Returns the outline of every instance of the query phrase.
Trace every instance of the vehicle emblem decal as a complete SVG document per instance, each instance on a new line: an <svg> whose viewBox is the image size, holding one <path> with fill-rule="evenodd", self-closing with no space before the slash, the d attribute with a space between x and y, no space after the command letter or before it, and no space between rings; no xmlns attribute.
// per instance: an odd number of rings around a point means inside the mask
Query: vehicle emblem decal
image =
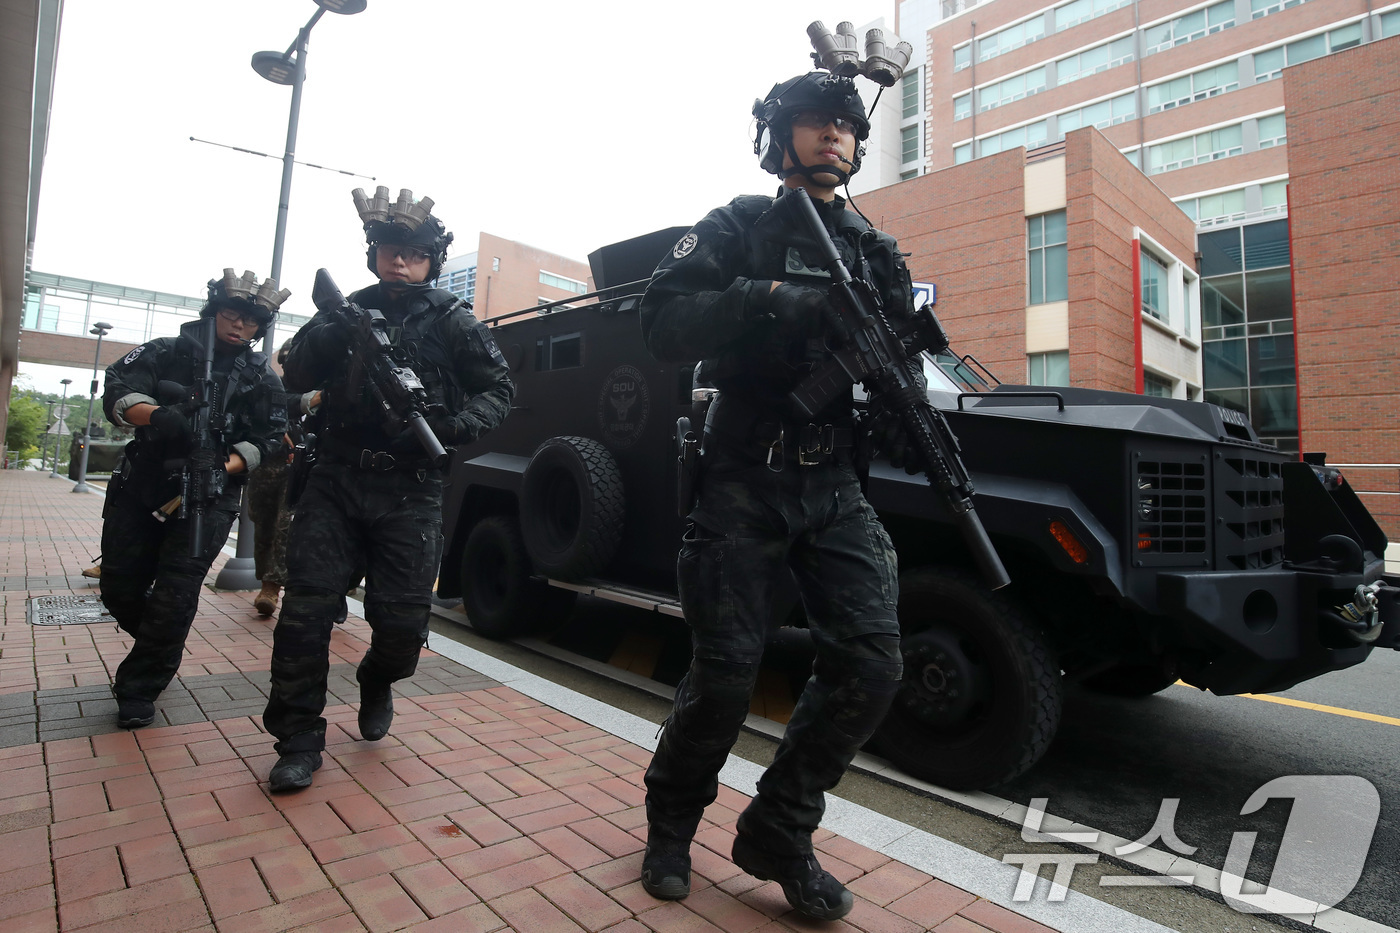
<svg viewBox="0 0 1400 933"><path fill-rule="evenodd" d="M686 234L676 245L673 250L673 256L677 259L682 259L689 255L694 249L698 243L698 236L692 232Z"/></svg>
<svg viewBox="0 0 1400 933"><path fill-rule="evenodd" d="M624 449L631 447L640 439L647 425L650 409L650 390L642 372L634 366L623 365L614 369L604 380L597 404L597 415L603 441L610 447Z"/></svg>

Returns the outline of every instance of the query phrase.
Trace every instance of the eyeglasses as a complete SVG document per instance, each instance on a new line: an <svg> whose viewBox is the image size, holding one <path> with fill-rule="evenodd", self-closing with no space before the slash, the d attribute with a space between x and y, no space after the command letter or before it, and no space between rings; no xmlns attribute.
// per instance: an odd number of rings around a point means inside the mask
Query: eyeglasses
<svg viewBox="0 0 1400 933"><path fill-rule="evenodd" d="M251 327L258 327L263 323L260 317L250 313L245 313L233 308L225 307L218 310L218 316L230 324L239 323Z"/></svg>
<svg viewBox="0 0 1400 933"><path fill-rule="evenodd" d="M408 246L388 244L378 244L377 249L377 254L381 259L391 260L395 258L402 258L405 263L410 264L430 260L429 255L421 250Z"/></svg>
<svg viewBox="0 0 1400 933"><path fill-rule="evenodd" d="M829 125L834 125L838 132L851 135L857 135L857 124L852 120L829 111L809 110L799 110L794 113L791 119L791 125L812 129L823 129Z"/></svg>

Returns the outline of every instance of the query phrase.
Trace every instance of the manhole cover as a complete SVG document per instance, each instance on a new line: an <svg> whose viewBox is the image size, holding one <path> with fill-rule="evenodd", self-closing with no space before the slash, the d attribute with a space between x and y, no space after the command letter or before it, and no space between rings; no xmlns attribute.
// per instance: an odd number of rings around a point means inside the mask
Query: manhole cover
<svg viewBox="0 0 1400 933"><path fill-rule="evenodd" d="M111 623L115 624L115 619L106 612L99 596L66 596L35 596L28 601L28 622L33 625L49 625Z"/></svg>

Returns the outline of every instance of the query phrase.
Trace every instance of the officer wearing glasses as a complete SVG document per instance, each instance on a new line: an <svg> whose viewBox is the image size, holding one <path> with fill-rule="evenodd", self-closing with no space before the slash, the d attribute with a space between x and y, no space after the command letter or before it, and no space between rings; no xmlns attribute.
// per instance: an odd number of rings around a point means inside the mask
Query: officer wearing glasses
<svg viewBox="0 0 1400 933"><path fill-rule="evenodd" d="M366 619L372 630L371 646L357 667L360 696L358 727L361 739L374 742L388 734L394 716L391 684L412 675L427 637L432 592L441 553L443 474L428 461L412 433L385 424L383 411L352 367L347 324L337 315L320 311L292 340L285 365L286 385L292 393L323 389L314 432L319 436L318 458L297 504L287 547L287 585L274 636L270 697L263 719L280 755L268 778L276 793L309 786L326 744L325 704L333 623L345 617L345 593L364 571ZM469 444L503 421L515 391L505 361L489 330L474 317L467 302L428 284L437 277L453 237L430 211L432 200L415 201L406 189L393 204L382 186L371 200L358 189L353 194L368 240L367 264L379 282L348 296L358 306L383 312L390 341L405 351L429 398L428 423L445 448Z"/></svg>
<svg viewBox="0 0 1400 933"><path fill-rule="evenodd" d="M824 792L836 784L856 752L880 722L899 685L902 667L898 632L896 557L889 537L862 494L852 454L858 438L849 394L812 419L797 417L787 395L811 371L828 360L829 277L790 208L789 191L806 189L852 274L872 282L886 312L898 321L913 312L910 277L894 239L874 229L835 193L859 167L869 123L852 79L815 71L778 84L754 108L760 166L783 181L776 197L744 196L710 212L662 259L649 284L638 315L648 349L661 361L702 361L699 379L720 389L706 419L697 501L689 516L678 560L679 594L693 640L692 660L646 775L649 830L641 881L654 897L678 900L690 891L690 844L705 809L717 796L717 776L749 710L778 584L790 574L798 586L817 654L814 669L756 795L737 821L732 861L753 876L779 882L791 906L808 918L833 921L852 910L853 897L816 859L811 841L824 810Z"/></svg>
<svg viewBox="0 0 1400 933"><path fill-rule="evenodd" d="M118 725L135 729L155 721L154 703L178 669L205 575L222 547L239 508L246 476L279 449L287 421L282 385L264 353L251 350L250 343L262 336L288 292L278 292L275 279L258 285L251 271L237 279L229 268L222 279L209 282L209 299L198 320L184 323L177 338L159 338L142 345L106 370L103 409L113 424L136 427L136 438L128 444L109 484L104 511L100 584L103 604L135 642L115 673L113 690L118 702ZM212 368L216 390L210 422L218 426L224 449L215 453L228 477L213 510L205 515L206 544L197 556L189 557L192 522L180 516L181 477L192 440L189 405L181 398L172 400L169 383L188 388L203 376L208 327L214 326Z"/></svg>

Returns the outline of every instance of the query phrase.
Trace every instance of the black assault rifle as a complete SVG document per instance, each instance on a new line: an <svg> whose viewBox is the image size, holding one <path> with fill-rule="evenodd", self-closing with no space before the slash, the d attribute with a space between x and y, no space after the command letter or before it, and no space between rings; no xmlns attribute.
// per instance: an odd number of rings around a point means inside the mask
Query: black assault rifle
<svg viewBox="0 0 1400 933"><path fill-rule="evenodd" d="M798 188L783 194L816 245L822 266L832 276L831 295L835 309L831 322L842 344L835 352L833 360L810 375L790 395L790 400L805 417L813 417L858 381L864 384L871 396L897 415L914 448L921 456L926 478L943 496L990 589L999 589L1011 581L972 504L974 487L959 454L958 442L942 414L930 404L924 386L911 374L911 368L922 367L921 351L939 352L948 346L947 337L930 306L919 309L908 326L897 332L890 326L870 285L864 281L852 279L805 189Z"/></svg>
<svg viewBox="0 0 1400 933"><path fill-rule="evenodd" d="M350 348L353 359L349 382L352 389L363 378L386 422L392 426L405 425L421 445L433 469L441 467L448 460L446 451L423 417L429 410L427 393L417 374L407 366L400 349L391 343L386 332L386 320L379 310L362 308L346 299L324 268L317 270L311 300L320 311L340 317L349 327L351 335Z"/></svg>
<svg viewBox="0 0 1400 933"><path fill-rule="evenodd" d="M174 405L187 415L191 428L190 450L184 462L178 504L178 518L191 520L187 555L192 558L200 558L209 546L206 518L224 492L227 478L225 470L225 439L230 426L213 375L213 363L217 315L208 315L201 330L201 365L194 385L188 388L172 381L162 381L157 388L162 404ZM163 520L171 504L157 511L157 517Z"/></svg>

